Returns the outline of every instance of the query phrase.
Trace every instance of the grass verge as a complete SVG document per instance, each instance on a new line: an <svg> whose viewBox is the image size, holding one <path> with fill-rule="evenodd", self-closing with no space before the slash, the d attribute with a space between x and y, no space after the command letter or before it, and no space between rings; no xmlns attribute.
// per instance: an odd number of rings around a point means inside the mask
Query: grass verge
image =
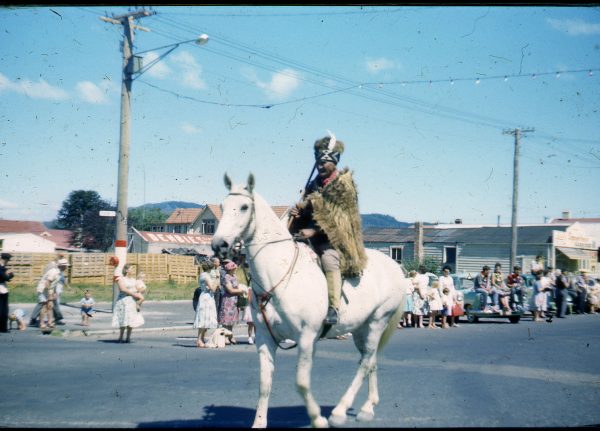
<svg viewBox="0 0 600 431"><path fill-rule="evenodd" d="M170 282L156 283L147 283L146 300L192 300L194 290L197 286L195 282L181 285ZM113 291L112 286L98 285L76 285L68 285L64 290L61 296L61 302L79 302L84 295L85 290L89 290L92 297L97 302L111 302L113 298ZM29 285L9 285L9 297L10 303L37 303L36 287Z"/></svg>

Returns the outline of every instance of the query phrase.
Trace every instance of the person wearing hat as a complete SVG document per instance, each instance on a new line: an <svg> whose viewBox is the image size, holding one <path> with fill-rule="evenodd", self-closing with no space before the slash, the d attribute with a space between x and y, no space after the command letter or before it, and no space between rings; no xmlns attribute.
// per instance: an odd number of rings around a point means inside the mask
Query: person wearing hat
<svg viewBox="0 0 600 431"><path fill-rule="evenodd" d="M0 332L4 333L8 332L9 304L9 292L6 283L11 280L15 275L7 270L6 266L12 257L11 253L1 253L0 258Z"/></svg>
<svg viewBox="0 0 600 431"><path fill-rule="evenodd" d="M309 183L304 193L304 198L290 210L291 220L290 230L299 239L308 241L320 258L327 282L328 294L328 310L324 323L331 325L337 324L342 288L342 277L358 277L366 265L367 259L362 238L361 220L358 205L358 196L356 187L349 169L338 170L337 165L344 150L344 142L337 140L331 132L329 136L317 140L314 145L315 164L318 173L316 178Z"/></svg>
<svg viewBox="0 0 600 431"><path fill-rule="evenodd" d="M57 293L56 297L53 301L53 306L52 310L54 318L55 323L58 325L65 325L62 321L63 317L62 313L60 309L60 302L59 298L65 283L64 278L64 274L61 274L61 280L57 287ZM30 317L29 326L36 326L42 307L42 303L37 303L32 312ZM65 258L65 254L61 253L58 253L54 260L50 261L45 267L42 274L46 274L50 269L54 268L58 268L58 261Z"/></svg>
<svg viewBox="0 0 600 431"><path fill-rule="evenodd" d="M589 281L588 272L586 269L580 269L580 273L575 279L574 285L576 289L577 295L576 300L574 304L575 314L586 314L586 306L588 290L588 279Z"/></svg>
<svg viewBox="0 0 600 431"><path fill-rule="evenodd" d="M236 263L232 261L228 261L225 265L224 268L226 272L224 279L224 294L218 316L219 325L229 330L231 334L227 338L226 344L238 344L233 336L233 326L238 323L239 317L239 311L237 305L238 296L239 296L247 292L240 287L239 283L235 274L238 267Z"/></svg>
<svg viewBox="0 0 600 431"><path fill-rule="evenodd" d="M55 267L50 267L41 278L37 286L38 300L38 304L41 304L41 309L39 317L39 325L40 329L52 328L55 326L54 313L54 302L57 296L56 293L60 283L64 283L64 272L69 266L67 258L59 258Z"/></svg>

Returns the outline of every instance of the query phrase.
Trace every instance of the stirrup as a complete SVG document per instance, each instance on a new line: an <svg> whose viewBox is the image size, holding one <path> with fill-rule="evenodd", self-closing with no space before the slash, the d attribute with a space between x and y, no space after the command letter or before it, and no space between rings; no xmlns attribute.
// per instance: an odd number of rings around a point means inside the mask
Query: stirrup
<svg viewBox="0 0 600 431"><path fill-rule="evenodd" d="M329 307L327 313L327 315L324 321L325 324L332 325L336 325L338 322L338 313L333 307Z"/></svg>

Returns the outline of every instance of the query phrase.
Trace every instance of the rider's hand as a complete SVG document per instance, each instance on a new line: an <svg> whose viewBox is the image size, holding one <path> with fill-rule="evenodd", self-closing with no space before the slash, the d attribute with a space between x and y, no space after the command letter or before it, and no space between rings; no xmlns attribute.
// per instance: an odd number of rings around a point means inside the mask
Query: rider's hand
<svg viewBox="0 0 600 431"><path fill-rule="evenodd" d="M303 238L307 238L307 239L312 237L316 234L316 230L310 228L300 229L299 233Z"/></svg>
<svg viewBox="0 0 600 431"><path fill-rule="evenodd" d="M290 215L295 218L296 218L300 216L300 209L299 205L294 205L290 210Z"/></svg>

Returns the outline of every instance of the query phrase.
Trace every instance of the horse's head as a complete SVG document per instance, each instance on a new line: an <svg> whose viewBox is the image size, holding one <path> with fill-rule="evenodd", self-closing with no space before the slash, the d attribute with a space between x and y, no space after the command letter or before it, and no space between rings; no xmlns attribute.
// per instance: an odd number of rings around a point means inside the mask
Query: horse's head
<svg viewBox="0 0 600 431"><path fill-rule="evenodd" d="M236 248L239 247L242 241L246 241L253 236L255 225L254 196L253 194L254 182L254 176L249 174L247 185L233 185L229 176L225 173L224 181L229 193L222 204L222 215L212 241L212 248L216 256L231 256Z"/></svg>

